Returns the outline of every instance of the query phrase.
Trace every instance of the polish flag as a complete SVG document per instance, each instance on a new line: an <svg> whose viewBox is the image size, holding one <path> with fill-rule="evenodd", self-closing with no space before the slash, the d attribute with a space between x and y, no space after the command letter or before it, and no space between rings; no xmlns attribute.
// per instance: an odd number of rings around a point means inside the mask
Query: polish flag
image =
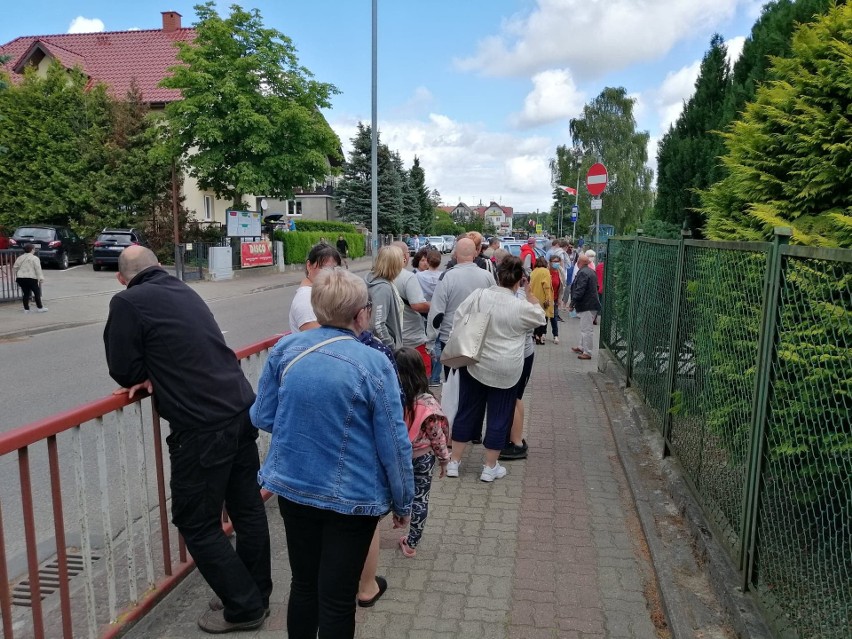
<svg viewBox="0 0 852 639"><path fill-rule="evenodd" d="M559 189L561 189L567 193L571 195L576 196L578 191L574 188L568 186L558 185L557 185Z"/></svg>

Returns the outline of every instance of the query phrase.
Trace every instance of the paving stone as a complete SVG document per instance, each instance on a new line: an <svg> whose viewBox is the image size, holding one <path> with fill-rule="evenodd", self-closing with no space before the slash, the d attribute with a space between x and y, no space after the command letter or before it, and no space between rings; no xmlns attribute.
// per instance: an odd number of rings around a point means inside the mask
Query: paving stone
<svg viewBox="0 0 852 639"><path fill-rule="evenodd" d="M647 567L635 551L632 508L602 402L588 375L595 367L575 359L569 349L576 340L577 323L562 323L563 344L538 348L531 382L526 392L528 460L506 462L508 476L489 485L478 480L484 448L471 445L462 461L460 478L434 480L425 532L416 557L406 560L396 548L400 534L386 520L380 525L382 550L379 573L387 577L390 589L374 608L356 610L356 636L360 639L575 639L656 638L643 592ZM126 636L132 639L179 639L204 637L193 624L210 592L196 572ZM275 587L272 597L272 614L263 628L243 637L265 639L286 637L286 608L290 575L281 519L272 503L268 510L272 538Z"/></svg>

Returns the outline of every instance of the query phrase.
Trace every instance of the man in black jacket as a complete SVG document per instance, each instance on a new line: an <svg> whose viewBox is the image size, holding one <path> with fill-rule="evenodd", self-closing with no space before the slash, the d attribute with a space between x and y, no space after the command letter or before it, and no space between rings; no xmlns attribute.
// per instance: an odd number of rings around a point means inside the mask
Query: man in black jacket
<svg viewBox="0 0 852 639"><path fill-rule="evenodd" d="M256 397L206 303L189 287L161 268L154 253L140 245L126 248L120 256L118 279L127 288L112 298L104 338L109 374L131 397L142 388L151 393L159 414L169 421L171 432L167 440L171 463L172 521L183 537L201 573L217 596L197 621L205 632L218 633L259 628L268 614L269 596L272 591L270 545L267 519L257 480L259 465L256 430L251 423L248 410ZM221 528L221 512L224 503L237 535L235 551Z"/></svg>
<svg viewBox="0 0 852 639"><path fill-rule="evenodd" d="M589 267L590 258L582 253L577 261L578 271L571 284L571 302L568 311L575 310L580 318L580 345L571 349L578 354L578 359L588 360L592 359L594 328L594 319L601 308L597 290L597 276L595 271Z"/></svg>

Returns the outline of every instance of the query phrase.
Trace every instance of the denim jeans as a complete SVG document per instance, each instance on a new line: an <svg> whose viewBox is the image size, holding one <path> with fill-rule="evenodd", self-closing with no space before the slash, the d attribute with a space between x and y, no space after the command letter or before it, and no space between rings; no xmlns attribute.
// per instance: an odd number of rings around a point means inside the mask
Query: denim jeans
<svg viewBox="0 0 852 639"><path fill-rule="evenodd" d="M379 517L360 515L345 515L332 511L304 505L279 497L278 504L285 526L288 553L292 576L287 616L287 631L290 639L317 639L317 632L320 639L353 639L355 630L355 607L360 576Z"/></svg>
<svg viewBox="0 0 852 639"><path fill-rule="evenodd" d="M256 440L258 433L251 423L247 409L221 429L208 431L190 430L173 432L167 439L171 462L172 521L181 534L203 577L223 602L225 620L232 622L250 621L263 616L272 589L270 543L266 513L257 482L259 462ZM223 503L236 533L236 548L222 531L221 520Z"/></svg>
<svg viewBox="0 0 852 639"><path fill-rule="evenodd" d="M441 384L441 378L442 366L440 360L442 349L442 342L436 338L432 354L433 362L431 376L429 380L430 384Z"/></svg>

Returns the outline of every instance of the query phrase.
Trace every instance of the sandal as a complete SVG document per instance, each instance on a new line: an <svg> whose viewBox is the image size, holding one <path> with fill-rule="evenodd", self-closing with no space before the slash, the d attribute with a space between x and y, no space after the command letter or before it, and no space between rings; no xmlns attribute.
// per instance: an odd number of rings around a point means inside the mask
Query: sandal
<svg viewBox="0 0 852 639"><path fill-rule="evenodd" d="M377 575L375 579L378 585L379 591L375 596L368 600L357 599L357 605L360 607L373 607L376 603L386 591L388 587L388 584L385 578Z"/></svg>
<svg viewBox="0 0 852 639"><path fill-rule="evenodd" d="M407 539L407 535L400 538L399 542L399 546L404 557L408 558L412 558L416 556L416 550L408 545Z"/></svg>

